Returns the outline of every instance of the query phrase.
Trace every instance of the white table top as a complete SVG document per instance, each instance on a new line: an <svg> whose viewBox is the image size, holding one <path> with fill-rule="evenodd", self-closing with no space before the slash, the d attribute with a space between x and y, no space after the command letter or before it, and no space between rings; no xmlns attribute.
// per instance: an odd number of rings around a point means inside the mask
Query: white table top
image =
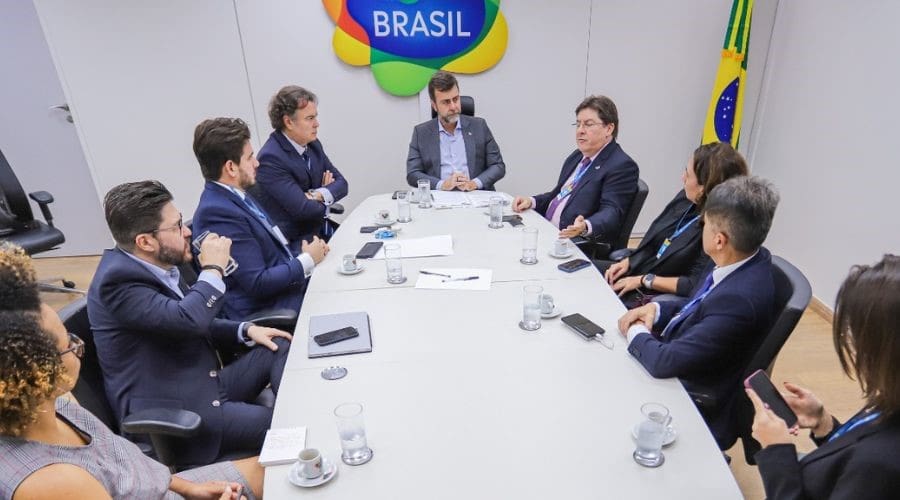
<svg viewBox="0 0 900 500"><path fill-rule="evenodd" d="M266 498L316 497L339 498L740 498L738 487L698 412L676 379L654 380L627 352L615 325L624 308L593 267L568 274L555 269L561 261L547 255L557 235L553 227L533 211L522 214L527 225L539 227L538 265L521 265L521 231L508 226L490 230L484 207L421 211L413 204L413 222L401 225L400 238L453 234L454 256L404 260L405 285L389 285L383 261L368 261L366 270L350 277L338 274L342 254L355 252L372 236L358 233L358 227L370 224L379 209L387 208L396 215L396 204L387 194L370 197L348 216L331 241L332 252L316 269L306 295L275 408L273 427L308 426L307 444L339 463L341 469L334 481L314 489L301 489L287 482L288 466L267 467L265 486ZM309 316L348 311L369 312L374 346L372 353L309 360L306 356ZM538 332L524 332L516 326L522 315L522 286L527 283L541 284L566 314L579 312L608 330L614 349L584 340L556 319L545 320ZM634 463L631 427L640 420L639 405L652 400L670 408L679 437L665 450L666 464L651 470ZM369 444L376 454L370 463L352 468L339 461L340 447L332 410L346 400L363 403ZM491 291L415 290L416 271L423 267L486 267L494 270ZM328 382L320 377L322 367L341 365L350 371L345 379Z"/></svg>

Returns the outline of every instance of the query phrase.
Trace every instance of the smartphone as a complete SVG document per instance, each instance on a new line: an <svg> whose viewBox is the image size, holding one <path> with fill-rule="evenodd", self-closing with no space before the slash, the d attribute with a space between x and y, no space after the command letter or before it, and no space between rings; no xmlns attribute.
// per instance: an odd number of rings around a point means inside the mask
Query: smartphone
<svg viewBox="0 0 900 500"><path fill-rule="evenodd" d="M772 411L779 417L783 419L789 428L795 426L799 419L786 402L780 393L773 384L764 370L758 370L745 379L744 386L753 389L762 401L767 404Z"/></svg>
<svg viewBox="0 0 900 500"><path fill-rule="evenodd" d="M512 227L516 227L524 225L522 221L521 216L517 215L510 215L506 216L503 216L502 220L509 223Z"/></svg>
<svg viewBox="0 0 900 500"><path fill-rule="evenodd" d="M369 242L364 245L356 255L356 258L361 259L370 259L376 255L383 245L383 242L379 241L375 242Z"/></svg>
<svg viewBox="0 0 900 500"><path fill-rule="evenodd" d="M574 330L586 339L591 340L597 335L603 335L606 331L604 329L590 320L580 314L576 313L561 318L561 321L567 326Z"/></svg>
<svg viewBox="0 0 900 500"><path fill-rule="evenodd" d="M567 273L571 273L576 271L590 266L591 262L584 259L575 259L558 265L558 269Z"/></svg>
<svg viewBox="0 0 900 500"><path fill-rule="evenodd" d="M360 233L372 233L378 229L378 227L376 226L363 226L361 227L360 228Z"/></svg>
<svg viewBox="0 0 900 500"><path fill-rule="evenodd" d="M324 346L336 343L345 340L359 336L358 330L354 327L351 326L313 336L313 340L320 346Z"/></svg>

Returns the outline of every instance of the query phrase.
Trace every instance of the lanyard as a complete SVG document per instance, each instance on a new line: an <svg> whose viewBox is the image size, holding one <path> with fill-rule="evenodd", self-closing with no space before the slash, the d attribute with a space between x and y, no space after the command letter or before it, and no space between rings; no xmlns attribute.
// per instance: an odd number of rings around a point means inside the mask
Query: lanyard
<svg viewBox="0 0 900 500"><path fill-rule="evenodd" d="M696 221L699 219L700 215L696 216L682 225L685 217L693 207L689 207L680 218L675 231L670 237L667 237L661 245L656 255L656 259L660 259L671 244L673 240L679 236Z"/></svg>
<svg viewBox="0 0 900 500"><path fill-rule="evenodd" d="M586 164L582 163L581 169L570 182L565 185L557 196L558 201L563 199L570 194L579 181L588 170L589 163Z"/></svg>
<svg viewBox="0 0 900 500"><path fill-rule="evenodd" d="M874 411L863 417L857 416L845 423L834 432L828 440L828 442L834 440L858 427L867 424L880 416L880 412Z"/></svg>

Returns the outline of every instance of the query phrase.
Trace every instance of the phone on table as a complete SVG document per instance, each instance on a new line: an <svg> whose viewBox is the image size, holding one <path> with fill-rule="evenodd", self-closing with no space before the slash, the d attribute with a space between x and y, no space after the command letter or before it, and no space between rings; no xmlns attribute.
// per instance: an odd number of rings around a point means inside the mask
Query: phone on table
<svg viewBox="0 0 900 500"><path fill-rule="evenodd" d="M361 227L360 228L360 233L371 233L375 232L378 228L377 226L363 226Z"/></svg>
<svg viewBox="0 0 900 500"><path fill-rule="evenodd" d="M584 259L575 259L558 265L558 269L567 273L571 273L576 271L590 266L591 262Z"/></svg>
<svg viewBox="0 0 900 500"><path fill-rule="evenodd" d="M561 318L561 320L565 325L574 330L587 340L591 340L598 335L602 335L606 332L603 328L580 314L576 313Z"/></svg>
<svg viewBox="0 0 900 500"><path fill-rule="evenodd" d="M508 215L502 217L503 222L508 222L512 227L516 227L524 225L521 216L516 214L514 215Z"/></svg>
<svg viewBox="0 0 900 500"><path fill-rule="evenodd" d="M758 370L745 379L744 386L753 389L762 401L779 417L783 419L789 428L793 427L798 423L798 418L771 381L764 370Z"/></svg>
<svg viewBox="0 0 900 500"><path fill-rule="evenodd" d="M383 245L383 242L379 241L375 242L369 242L364 245L356 255L356 258L361 259L370 259L376 255Z"/></svg>
<svg viewBox="0 0 900 500"><path fill-rule="evenodd" d="M317 335L312 338L319 346L324 346L336 343L345 340L359 336L358 330L354 327L350 326Z"/></svg>

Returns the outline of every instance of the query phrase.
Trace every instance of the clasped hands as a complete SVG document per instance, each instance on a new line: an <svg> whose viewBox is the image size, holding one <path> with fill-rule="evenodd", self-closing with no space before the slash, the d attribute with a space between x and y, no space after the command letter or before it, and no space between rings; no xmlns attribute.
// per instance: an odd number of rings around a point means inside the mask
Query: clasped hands
<svg viewBox="0 0 900 500"><path fill-rule="evenodd" d="M323 202L325 201L322 193L315 190L311 190L304 193L308 199ZM323 175L321 185L323 187L327 186L335 181L333 174L330 170L326 170Z"/></svg>
<svg viewBox="0 0 900 500"><path fill-rule="evenodd" d="M443 181L441 185L441 190L449 191L454 189L458 189L462 191L470 191L477 190L478 186L474 181L469 179L467 175L461 172L454 172L451 176Z"/></svg>
<svg viewBox="0 0 900 500"><path fill-rule="evenodd" d="M642 280L643 276L633 276L623 277L624 274L628 272L630 266L629 259L626 258L609 266L604 275L605 280L609 283L612 289L617 292L619 297L642 286Z"/></svg>

